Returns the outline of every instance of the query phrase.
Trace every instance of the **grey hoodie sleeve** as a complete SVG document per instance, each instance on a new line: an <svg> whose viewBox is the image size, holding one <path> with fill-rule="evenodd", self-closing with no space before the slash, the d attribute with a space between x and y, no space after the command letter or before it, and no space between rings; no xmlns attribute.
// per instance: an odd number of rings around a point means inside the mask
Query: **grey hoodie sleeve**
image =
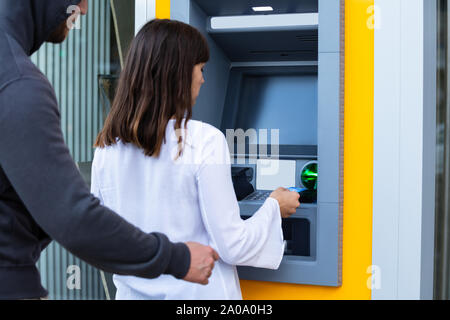
<svg viewBox="0 0 450 320"><path fill-rule="evenodd" d="M2 90L0 97L0 164L12 185L35 220L47 234L75 255L95 266L108 272L126 275L132 275L147 278L154 278L164 274L170 274L178 278L184 278L190 266L190 253L186 245L182 243L172 244L165 235L157 233L147 234L128 223L115 213L100 205L98 199L91 195L88 188L77 169L64 142L60 125L60 118L56 99L49 83L41 79L23 78L10 84Z"/></svg>

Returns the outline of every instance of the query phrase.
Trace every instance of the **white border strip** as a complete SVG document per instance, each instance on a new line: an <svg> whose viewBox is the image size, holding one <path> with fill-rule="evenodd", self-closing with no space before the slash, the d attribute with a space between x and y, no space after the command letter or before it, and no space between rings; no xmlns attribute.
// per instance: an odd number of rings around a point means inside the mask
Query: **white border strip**
<svg viewBox="0 0 450 320"><path fill-rule="evenodd" d="M423 193L424 156L423 151L424 130L424 3L428 0L375 0L375 6L381 21L375 29L374 130L374 175L373 198L373 233L372 258L375 272L372 277L372 299L412 299L431 298L428 293L424 295L423 288L430 285L422 282L423 275L424 239L433 236L424 230Z"/></svg>
<svg viewBox="0 0 450 320"><path fill-rule="evenodd" d="M136 35L139 31L147 22L156 18L156 0L135 0L135 33Z"/></svg>
<svg viewBox="0 0 450 320"><path fill-rule="evenodd" d="M375 0L376 7L379 11L377 17L382 17L382 25L375 29L374 76L374 157L373 180L373 226L372 249L372 263L378 273L372 274L372 300L398 299L398 264L399 240L400 182L399 168L400 162L400 142L401 76L401 9L401 1Z"/></svg>

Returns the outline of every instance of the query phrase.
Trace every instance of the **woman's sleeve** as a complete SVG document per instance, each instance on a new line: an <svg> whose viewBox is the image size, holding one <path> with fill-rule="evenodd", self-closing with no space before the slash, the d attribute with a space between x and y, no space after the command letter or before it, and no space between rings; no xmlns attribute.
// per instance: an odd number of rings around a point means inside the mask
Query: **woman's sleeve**
<svg viewBox="0 0 450 320"><path fill-rule="evenodd" d="M98 179L97 167L97 163L98 159L97 150L95 152L94 159L92 164L91 173L91 192L96 198L100 200L100 204L104 206L104 202L100 189L100 182Z"/></svg>
<svg viewBox="0 0 450 320"><path fill-rule="evenodd" d="M226 139L222 133L217 132L206 144L202 152L203 159L197 173L197 178L200 206L203 220L212 242L210 245L216 249L222 260L231 265L242 265L272 269L278 269L283 255L284 249L280 210L278 201L272 198L268 198L259 210L250 218L244 221L240 216L240 209L235 194L232 182L230 162L230 156Z"/></svg>

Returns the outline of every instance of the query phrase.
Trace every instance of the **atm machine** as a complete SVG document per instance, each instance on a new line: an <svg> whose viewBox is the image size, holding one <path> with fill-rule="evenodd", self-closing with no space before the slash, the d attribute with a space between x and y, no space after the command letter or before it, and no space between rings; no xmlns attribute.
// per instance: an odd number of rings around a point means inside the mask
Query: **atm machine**
<svg viewBox="0 0 450 320"><path fill-rule="evenodd" d="M343 85L344 73L343 38L344 0L171 0L171 19L186 22L200 30L207 38L211 51L211 58L205 69L205 82L193 112L193 118L213 125L222 130L227 137L233 159L232 171L235 178L246 186L237 192L242 218L246 219L254 214L273 190L280 186L301 192L301 206L294 215L282 222L286 248L279 270L272 270L248 267L237 267L240 279L327 286L342 286L342 248L343 138ZM273 7L271 11L258 11L261 5ZM244 139L239 139L237 132L244 135Z"/></svg>

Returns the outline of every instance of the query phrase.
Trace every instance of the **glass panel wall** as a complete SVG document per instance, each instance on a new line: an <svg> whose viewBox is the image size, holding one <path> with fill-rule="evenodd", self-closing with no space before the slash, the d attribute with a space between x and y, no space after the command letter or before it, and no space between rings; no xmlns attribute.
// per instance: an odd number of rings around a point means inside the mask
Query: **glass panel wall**
<svg viewBox="0 0 450 320"><path fill-rule="evenodd" d="M437 132L436 197L435 254L434 287L434 299L450 299L450 224L450 118L450 104L449 57L449 29L448 0L438 0L437 53L438 68L437 73Z"/></svg>

